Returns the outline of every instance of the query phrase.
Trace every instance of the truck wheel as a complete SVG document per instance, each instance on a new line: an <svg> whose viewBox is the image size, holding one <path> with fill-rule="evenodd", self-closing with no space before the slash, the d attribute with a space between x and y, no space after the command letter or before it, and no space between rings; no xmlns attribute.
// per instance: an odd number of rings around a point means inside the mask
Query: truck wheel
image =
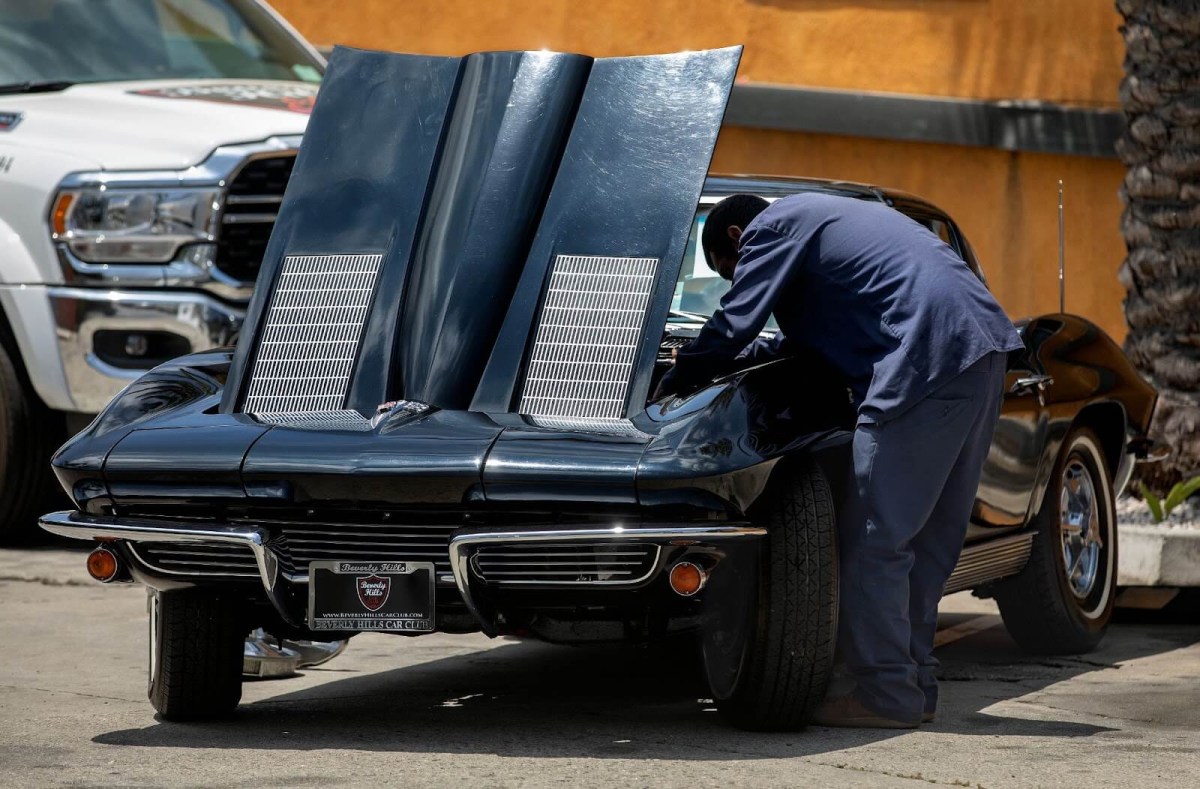
<svg viewBox="0 0 1200 789"><path fill-rule="evenodd" d="M14 544L26 541L38 533L36 521L55 484L50 465L50 457L61 436L60 418L44 406L23 377L5 345L0 342L0 487L0 544Z"/></svg>
<svg viewBox="0 0 1200 789"><path fill-rule="evenodd" d="M1066 437L1039 513L1034 520L1036 531L1028 564L1019 574L997 585L995 596L1008 631L1023 649L1040 654L1077 654L1093 650L1102 638L1112 614L1118 551L1112 480L1097 435L1087 428L1076 428Z"/></svg>
<svg viewBox="0 0 1200 789"><path fill-rule="evenodd" d="M777 476L751 513L754 522L766 527L756 585L757 600L749 600L743 616L744 633L731 637L739 628L728 619L702 631L701 639L707 675L717 708L730 723L740 728L759 731L795 730L804 726L824 697L833 664L836 640L838 593L835 508L827 479L815 464L810 462ZM731 616L740 618L735 606Z"/></svg>
<svg viewBox="0 0 1200 789"><path fill-rule="evenodd" d="M154 708L167 720L201 720L229 715L236 708L241 696L244 634L248 631L232 605L202 590L184 590L168 592L151 592L148 599L149 615L149 677L148 696Z"/></svg>

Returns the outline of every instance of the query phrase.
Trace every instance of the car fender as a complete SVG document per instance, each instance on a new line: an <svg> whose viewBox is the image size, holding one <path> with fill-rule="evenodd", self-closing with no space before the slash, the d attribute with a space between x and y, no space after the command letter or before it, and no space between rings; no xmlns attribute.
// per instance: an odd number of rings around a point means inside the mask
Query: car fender
<svg viewBox="0 0 1200 789"><path fill-rule="evenodd" d="M854 413L844 386L822 363L812 357L787 357L738 372L685 397L671 398L652 405L645 414L658 431L643 453L638 466L637 483L639 502L644 506L691 506L739 517L744 515L758 498L782 461L817 455L850 442Z"/></svg>
<svg viewBox="0 0 1200 789"><path fill-rule="evenodd" d="M1027 519L1032 518L1040 508L1050 481L1051 475L1066 436L1078 426L1088 426L1100 434L1111 472L1116 478L1123 474L1130 442L1147 434L1158 394L1139 374L1117 344L1098 326L1085 318L1068 314L1050 314L1031 319L1025 329L1029 367L1035 372L1050 376L1053 380L1040 396L1041 405L1048 418L1048 427Z"/></svg>
<svg viewBox="0 0 1200 789"><path fill-rule="evenodd" d="M107 459L113 449L140 425L152 418L165 416L169 412L201 411L218 403L232 356L232 349L225 348L191 354L159 365L125 387L86 428L66 442L54 455L51 462L62 486L84 512L97 512L112 496L103 472Z"/></svg>

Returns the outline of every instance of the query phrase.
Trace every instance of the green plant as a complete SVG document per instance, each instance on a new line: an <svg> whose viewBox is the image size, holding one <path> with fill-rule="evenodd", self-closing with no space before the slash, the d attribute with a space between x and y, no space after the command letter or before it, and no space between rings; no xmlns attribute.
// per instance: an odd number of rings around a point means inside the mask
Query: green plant
<svg viewBox="0 0 1200 789"><path fill-rule="evenodd" d="M1169 491L1165 497L1160 497L1152 492L1144 483L1139 483L1139 489L1156 523L1162 523L1172 512L1176 508L1191 496L1200 490L1200 475L1178 483Z"/></svg>

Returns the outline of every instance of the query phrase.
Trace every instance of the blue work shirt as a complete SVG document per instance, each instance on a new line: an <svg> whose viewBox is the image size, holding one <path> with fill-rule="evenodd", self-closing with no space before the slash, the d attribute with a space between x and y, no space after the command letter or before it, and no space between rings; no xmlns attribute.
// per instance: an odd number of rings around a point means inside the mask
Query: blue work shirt
<svg viewBox="0 0 1200 789"><path fill-rule="evenodd" d="M893 418L991 352L1017 350L1024 345L1009 319L985 286L953 249L922 225L880 202L806 192L777 200L747 225L739 241L739 257L731 287L696 339L680 351L674 368L663 381L663 390L688 391L715 376L786 353L796 345L812 348L844 375L858 406L859 421L880 422ZM781 332L774 340L757 339L771 313L775 316Z"/></svg>

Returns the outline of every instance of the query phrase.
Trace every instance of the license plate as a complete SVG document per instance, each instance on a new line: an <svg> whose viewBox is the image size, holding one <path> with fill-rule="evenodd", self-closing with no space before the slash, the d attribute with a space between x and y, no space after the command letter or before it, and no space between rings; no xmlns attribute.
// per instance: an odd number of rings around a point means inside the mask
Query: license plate
<svg viewBox="0 0 1200 789"><path fill-rule="evenodd" d="M434 630L434 564L429 562L358 562L320 561L309 564L309 598L308 625L311 630L349 631L430 632Z"/></svg>

